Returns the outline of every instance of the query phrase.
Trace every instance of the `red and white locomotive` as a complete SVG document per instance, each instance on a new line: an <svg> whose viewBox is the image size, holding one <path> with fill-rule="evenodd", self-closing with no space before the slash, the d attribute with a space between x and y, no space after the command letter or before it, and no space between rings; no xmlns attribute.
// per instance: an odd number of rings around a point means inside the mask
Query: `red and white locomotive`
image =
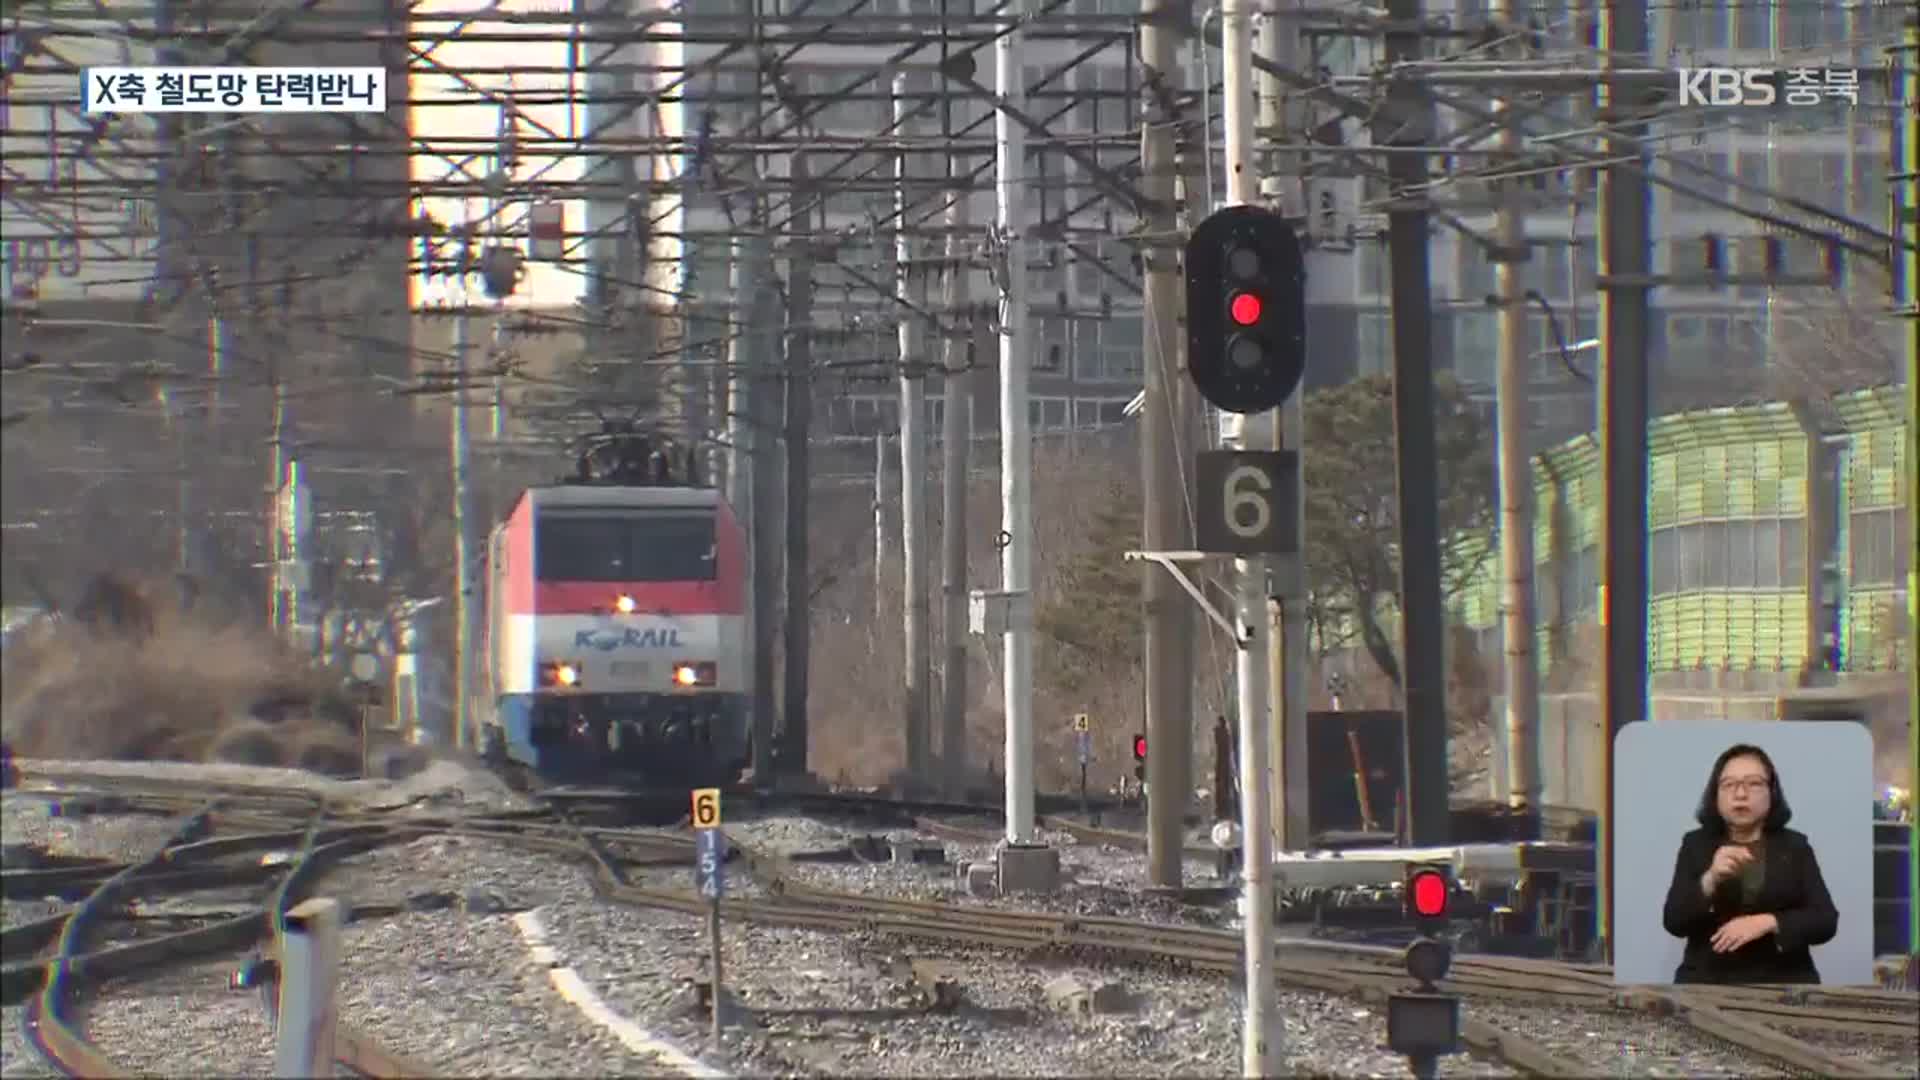
<svg viewBox="0 0 1920 1080"><path fill-rule="evenodd" d="M746 535L719 491L699 485L691 457L665 449L628 429L610 429L581 458L577 475L554 485L527 488L490 538L487 580L487 651L491 709L482 723L484 749L490 758L523 766L547 782L612 782L657 789L723 785L737 781L750 759L750 683Z"/></svg>

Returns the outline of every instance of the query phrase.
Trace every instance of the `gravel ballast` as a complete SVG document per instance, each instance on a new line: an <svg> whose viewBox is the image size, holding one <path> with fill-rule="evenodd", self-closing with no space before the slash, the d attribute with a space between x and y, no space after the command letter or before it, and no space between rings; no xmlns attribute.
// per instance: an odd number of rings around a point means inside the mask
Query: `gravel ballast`
<svg viewBox="0 0 1920 1080"><path fill-rule="evenodd" d="M1046 962L875 936L730 923L722 930L726 983L735 1016L718 1051L708 1045L708 1020L692 986L710 970L704 917L608 904L594 894L583 865L468 837L432 837L356 857L329 874L320 892L349 904L399 905L403 912L351 924L344 932L340 1016L383 1046L445 1075L668 1075L671 1070L562 998L513 916L533 912L558 965L570 968L619 1016L682 1053L739 1076L1167 1075L1238 1076L1241 1000L1237 980L1158 969L1104 966L1094 957ZM138 1073L166 1075L265 1075L270 1068L270 1034L255 995L227 989L232 959L109 990L89 1022L102 1048ZM1144 857L1058 837L1065 886L1058 896L992 900L963 895L957 866L992 855L989 847L945 844L945 865L795 862L794 873L807 883L873 895L1227 925L1231 914L1136 892ZM1606 1076L1780 1076L1782 1071L1659 1016L1619 1011L1469 1001L1463 1011ZM1384 1048L1385 1018L1378 1006L1316 992L1282 989L1287 1070L1346 1076L1405 1076L1405 1061ZM168 820L137 817L48 821L41 803L9 794L4 803L8 840L115 859L139 858L165 838ZM726 825L734 841L768 853L827 852L871 831L800 816L773 815ZM0 1039L6 1077L51 1076L19 1033L19 1009L8 1009ZM1119 991L1098 1013L1065 1013L1049 999L1048 985L1062 978ZM916 971L933 973L957 988L958 1004L930 1010L917 995ZM1509 1076L1504 1065L1461 1053L1441 1060L1444 1076ZM691 866L631 868L634 885L689 887ZM1903 1064L1897 1040L1875 1040L1855 1048L1871 1064ZM758 893L737 862L728 875L731 896ZM1193 864L1188 880L1208 884L1212 868ZM28 906L8 904L9 925Z"/></svg>

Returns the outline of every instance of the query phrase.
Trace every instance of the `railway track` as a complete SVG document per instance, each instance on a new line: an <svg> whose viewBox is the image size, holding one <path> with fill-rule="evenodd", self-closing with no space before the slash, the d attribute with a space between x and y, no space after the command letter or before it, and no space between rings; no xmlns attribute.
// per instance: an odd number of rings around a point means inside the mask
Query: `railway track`
<svg viewBox="0 0 1920 1080"><path fill-rule="evenodd" d="M361 827L327 828L325 803L309 799L306 827L298 831L211 837L222 802L218 799L183 816L165 843L148 858L118 867L81 867L52 871L68 880L38 879L54 891L85 890L85 895L64 912L5 930L0 954L10 957L35 956L51 948L51 957L7 963L0 977L0 990L8 1004L26 998L25 1027L30 1042L55 1066L72 1076L111 1077L130 1075L85 1036L87 1013L105 1004L104 986L121 981L144 979L199 960L245 950L268 936L277 944L286 911L309 893L331 865L387 840L391 831ZM101 942L131 900L192 889L269 885L259 904L246 912L191 929L112 944ZM340 1026L334 1053L339 1065L362 1077L431 1077L432 1069L393 1055L351 1027ZM220 863L230 856L283 846L291 839L296 845L293 856L274 865ZM33 880L11 870L7 875L8 895L31 891Z"/></svg>
<svg viewBox="0 0 1920 1080"><path fill-rule="evenodd" d="M1910 993L1858 989L1733 987L1647 990L1617 988L1607 968L1502 957L1459 955L1441 988L1469 1000L1646 1012L1673 1018L1702 1034L1797 1071L1844 1078L1876 1074L1808 1039L1820 1036L1910 1037L1920 1021L1920 997ZM1229 975L1242 971L1240 936L1232 931L870 896L808 886L787 859L731 844L765 896L730 898L722 903L728 919L829 931L863 931L938 944L1009 952L1036 960L1070 954L1123 962L1166 964ZM576 810L597 800L584 796L554 799L544 811L395 818L399 805L337 812L326 836L348 832L364 848L432 834L457 834L586 861L600 895L614 902L700 914L708 902L690 890L633 884L627 871L656 865L690 866L693 842L681 831L589 825ZM1407 985L1397 948L1289 939L1279 947L1278 974L1284 984L1376 1002ZM1570 1077L1590 1075L1591 1067L1566 1060L1538 1043L1467 1016L1463 1036L1470 1050L1537 1077ZM294 805L281 793L226 791L234 806L213 812L213 821L272 830L228 839L230 846L286 844ZM921 816L944 804L902 803L867 795L845 800L813 794L807 803L817 809L885 814L952 839L976 842L989 835ZM149 812L176 811L193 797L187 792L138 790L116 779L114 795ZM1058 820L1048 824L1091 844L1131 835ZM127 868L83 867L57 870L77 882L102 879ZM954 810L979 816L990 811L968 805Z"/></svg>
<svg viewBox="0 0 1920 1080"><path fill-rule="evenodd" d="M1779 1029L1788 1019L1806 1031L1909 1037L1920 1020L1920 997L1888 991L1842 989L1692 988L1660 991L1622 990L1605 968L1502 957L1461 956L1440 989L1471 999L1643 1011L1675 1018L1703 1035L1793 1069L1837 1078L1880 1075L1850 1059ZM1176 963L1198 970L1234 975L1243 970L1242 940L1236 933L1197 927L1173 927L1121 919L969 907L937 902L870 897L813 887L799 881L784 860L730 844L772 898L725 900L723 914L735 919L818 929L861 930L941 943L1011 950L1034 956L1052 952L1094 953L1121 960ZM1329 942L1287 941L1279 949L1277 973L1284 984L1379 1002L1406 985L1400 950ZM1591 1074L1591 1066L1568 1061L1543 1045L1466 1016L1461 1037L1470 1049L1535 1076L1572 1078ZM701 913L708 902L689 891L637 887L622 881L617 862L594 844L582 844L593 853L598 886L611 900ZM1092 844L1132 835L1061 821L1046 824ZM921 819L917 825L934 834L975 841L988 838ZM682 863L691 859L692 843L665 835L652 841L657 848L678 848Z"/></svg>

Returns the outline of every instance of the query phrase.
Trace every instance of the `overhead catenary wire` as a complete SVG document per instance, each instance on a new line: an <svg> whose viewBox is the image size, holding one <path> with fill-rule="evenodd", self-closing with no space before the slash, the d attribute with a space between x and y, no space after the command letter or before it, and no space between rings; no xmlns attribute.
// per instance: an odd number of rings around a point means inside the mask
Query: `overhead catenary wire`
<svg viewBox="0 0 1920 1080"><path fill-rule="evenodd" d="M875 124L846 126L823 116L832 106L880 100L885 95L872 87L879 63L832 79L821 93L801 45L805 41L859 40L894 54L931 39L950 55L985 49L1015 21L1001 4L988 14L949 13L938 34L927 34L928 18L879 11L870 3L805 0L790 14L768 16L770 58L734 46L738 35L688 58L676 76L626 102L630 119L647 108L704 99L722 107L744 106L748 95L723 88L700 93L697 81L715 74L748 70L781 72L802 121L776 117L770 135L717 149L719 168L701 190L721 200L767 196L776 245L787 243L793 219L819 215L826 200L845 195L886 192L894 182L880 173L886 153L966 155L991 144L976 134L994 115L990 108L960 122L953 136L898 140ZM485 194L486 180L471 166L481 142L478 137L409 135L384 117L353 140L263 131L264 120L238 122L225 162L246 165L253 156L289 158L299 174L317 167L317 157L354 146L368 162L405 156L444 163L448 179L330 182L318 175L255 185L238 176L230 186L247 198L337 196L340 204L311 225L315 237L355 236L359 258L321 269L265 266L256 287L270 294L279 284L322 295L376 264L411 275L423 267L411 259L402 270L390 256L396 239L370 228L364 238L353 234L353 213L396 199ZM482 11L455 15L415 12L404 33L365 33L375 15L329 8L300 14L298 24L246 4L214 3L204 28L195 28L188 39L241 62L252 43L324 44L331 40L388 41L411 50L411 65L423 72L465 76L465 90L436 89L416 104L438 111L440 102L529 104L580 99L550 87L517 89L479 85L485 69L460 66L444 46L454 39L532 45L573 39L604 42L618 31L599 13ZM1103 167L1132 184L1138 177L1137 132L1074 134L1059 128L1074 106L1137 97L1137 87L1085 87L1065 77L1082 65L1104 63L1124 52L1126 36L1138 23L1135 14L1078 14L1055 2L1041 7L1024 24L1027 41L1057 41L1083 55L1042 73L1029 104L1046 133L1027 131L1028 144L1055 157L1067 146L1096 155ZM1421 196L1441 204L1461 182L1602 169L1618 160L1598 132L1568 132L1566 120L1522 104L1526 143L1554 159L1524 170L1477 164L1486 156L1471 145L1449 150L1459 166L1451 177L1387 197ZM626 142L608 131L586 131L571 139L557 128L522 141L526 167L508 186L502 209L537 198L577 198L594 189L555 175L569 156L607 151L671 157L691 147L690 139ZM890 207L856 236L824 227L798 234L800 241L845 252L892 242L893 230L903 229L922 239L939 236L948 190L987 191L992 166L982 150L975 166L957 166L954 180L906 181L914 190L904 213ZM844 169L820 167L811 178L819 194L795 206L778 170L764 170L749 183L729 182L733 162L783 149L800 137L846 160ZM620 280L621 288L643 293L682 324L699 330L694 351L718 349L731 337L724 329L726 304L651 280ZM1131 211L1097 190L1042 225L1074 257L1085 259L1095 240L1109 240L1099 251L1127 251L1128 242L1088 216L1107 208L1131 218ZM824 323L850 319L863 302L891 311L890 287L850 260L843 294L828 258L817 266L821 284L816 305ZM417 366L445 363L429 349L370 333L327 326L328 314L291 311L284 323L333 352L362 346L403 350ZM46 197L153 197L160 186L132 179L84 178L65 186L8 176L6 196L30 201ZM77 15L18 11L8 12L9 23L57 32L100 33L102 25L126 40L150 40L154 33L134 18L101 19L92 8L76 8ZM209 285L183 270L161 278L166 293L219 300L233 318L278 314L271 298L249 303L242 283ZM1707 184L1736 183L1670 153L1678 111L1652 113L1661 123L1642 142L1661 163L1657 178L1684 185L1677 171ZM1815 209L1796 215L1819 242L1849 239L1871 247L1872 231ZM121 170L155 158L134 139L110 132L93 143L94 160ZM669 228L659 214L648 225L661 241L693 241L741 233L739 222ZM1499 40L1534 31L1549 33L1571 26L1570 17L1540 4L1515 5L1539 27L1497 26ZM1177 99L1182 120L1175 140L1190 151L1216 117L1190 118L1202 95L1190 91ZM1448 31L1452 58L1477 63L1489 53L1477 23ZM1100 280L1120 296L1136 291L1138 278L1121 256L1098 260ZM924 97L930 102L940 95L973 109L989 102L990 92L948 79ZM1310 25L1349 28L1368 25L1366 12L1322 5L1307 17ZM1051 192L1092 186L1058 173L1017 177L1024 191ZM1340 154L1371 177L1384 176L1381 160L1395 151L1349 147ZM262 210L249 220L263 238L293 243L304 238L298 228L283 229ZM697 12L682 19L697 44L732 28ZM885 371L884 362L864 356L839 367L817 362L812 368L824 375ZM586 234L565 236L568 255L554 265L562 275L580 275L578 248ZM1330 96L1340 92L1332 77L1303 72L1295 86ZM669 181L647 181L640 193L664 197L679 194L689 181L684 174ZM1605 54L1562 36L1553 52L1554 58ZM1444 105L1472 106L1476 92L1428 89ZM938 61L923 49L894 65L909 70L934 70ZM575 317L573 329L607 328L611 319L591 311ZM511 234L504 218L491 218L479 233L496 238ZM670 351L656 348L642 362L667 368L676 361ZM8 157L24 166L36 163L41 150L10 152ZM368 315L401 318L399 307L367 305ZM780 103L754 96L755 112L768 116ZM103 243L134 239L133 234L97 233ZM1761 228L1778 224L1733 206ZM962 333L960 315L935 333ZM821 325L815 333L857 333L851 328ZM222 26L229 11L244 33ZM1654 4L1652 8L1685 10L1686 4ZM76 140L60 136L62 150L72 149ZM583 36L572 29L584 21L591 28ZM183 344L191 341L191 330L176 336ZM1473 229L1442 213L1471 236Z"/></svg>

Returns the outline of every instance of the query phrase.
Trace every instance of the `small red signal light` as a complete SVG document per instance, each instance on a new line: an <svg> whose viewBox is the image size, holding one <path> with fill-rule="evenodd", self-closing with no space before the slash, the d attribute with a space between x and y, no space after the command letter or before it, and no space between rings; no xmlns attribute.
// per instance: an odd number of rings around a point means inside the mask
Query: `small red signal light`
<svg viewBox="0 0 1920 1080"><path fill-rule="evenodd" d="M1147 737L1144 735L1136 735L1133 742L1133 755L1137 761L1145 761L1147 753Z"/></svg>
<svg viewBox="0 0 1920 1080"><path fill-rule="evenodd" d="M1229 303L1229 314L1233 321L1240 326L1252 326L1259 321L1263 311L1263 303L1256 294L1242 292L1233 296Z"/></svg>
<svg viewBox="0 0 1920 1080"><path fill-rule="evenodd" d="M1425 918L1437 918L1445 915L1448 901L1449 885L1445 874L1432 870L1423 870L1415 872L1409 883L1412 908L1417 916Z"/></svg>

